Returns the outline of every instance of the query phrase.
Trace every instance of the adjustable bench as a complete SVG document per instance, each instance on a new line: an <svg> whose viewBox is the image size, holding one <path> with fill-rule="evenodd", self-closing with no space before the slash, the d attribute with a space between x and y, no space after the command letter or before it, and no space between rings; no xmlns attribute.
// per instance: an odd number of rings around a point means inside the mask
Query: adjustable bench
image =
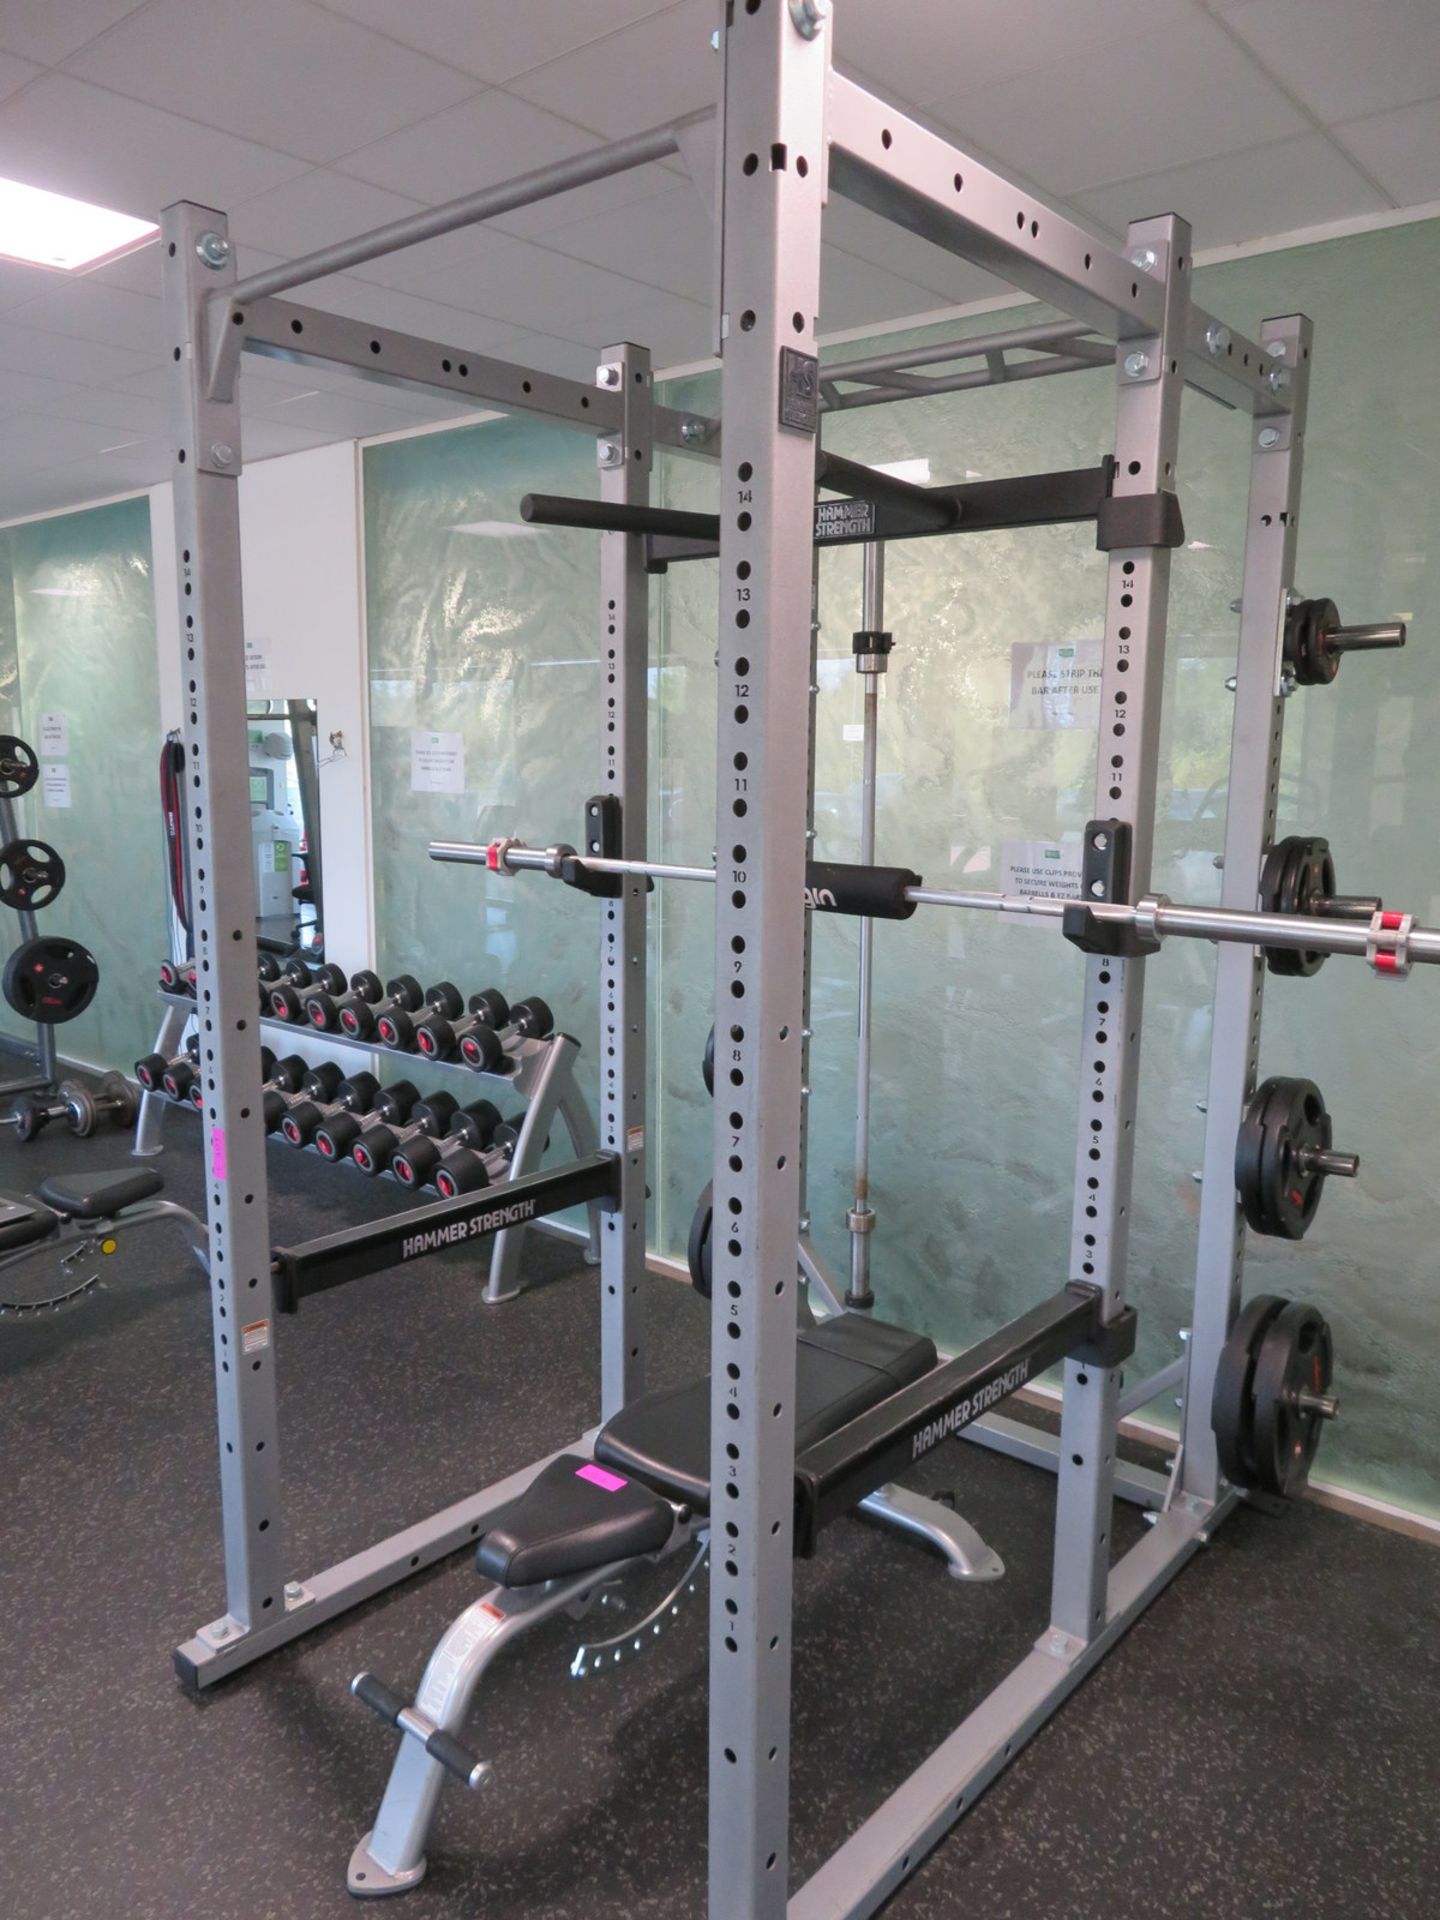
<svg viewBox="0 0 1440 1920"><path fill-rule="evenodd" d="M170 1217L181 1222L196 1259L208 1273L207 1237L203 1225L191 1211L157 1197L163 1190L163 1178L152 1168L47 1176L32 1195L0 1194L0 1276L25 1263L52 1243L64 1270L86 1255L115 1252L117 1236L133 1228ZM90 1292L99 1278L92 1272L73 1285L67 1282L58 1292L52 1288L26 1296L11 1283L0 1282L0 1313L24 1314L55 1309Z"/></svg>
<svg viewBox="0 0 1440 1920"><path fill-rule="evenodd" d="M587 1612L606 1585L643 1561L659 1561L693 1544L698 1549L677 1586L642 1620L607 1642L581 1647L571 1670L578 1676L613 1666L648 1645L694 1585L708 1547L710 1499L710 1380L708 1376L640 1396L597 1432L590 1457L566 1452L546 1463L520 1497L492 1517L477 1549L477 1566L495 1585L453 1622L433 1652L413 1706L371 1674L357 1675L351 1691L403 1735L374 1829L356 1846L347 1876L350 1892L364 1897L405 1891L424 1876L426 1835L446 1770L476 1788L490 1778L491 1768L457 1739L479 1680L499 1652L528 1628L560 1611ZM796 1453L802 1453L935 1369L938 1355L930 1339L864 1315L848 1312L797 1334Z"/></svg>

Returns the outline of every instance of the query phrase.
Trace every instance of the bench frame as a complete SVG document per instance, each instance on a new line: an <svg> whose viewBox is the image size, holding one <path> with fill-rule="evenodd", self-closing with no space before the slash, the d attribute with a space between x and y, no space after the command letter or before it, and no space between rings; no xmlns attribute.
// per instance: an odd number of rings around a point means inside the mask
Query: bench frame
<svg viewBox="0 0 1440 1920"><path fill-rule="evenodd" d="M203 1272L209 1273L208 1241L204 1224L189 1210L174 1202L154 1197L90 1220L67 1212L36 1196L0 1194L0 1204L50 1215L56 1224L41 1237L0 1255L0 1274L47 1254L58 1255L62 1269L90 1254L108 1255L116 1251L114 1240L134 1229L173 1219L181 1225L190 1249ZM0 1300L0 1317L21 1317L57 1308L90 1291L99 1282L97 1272L49 1299L33 1304Z"/></svg>

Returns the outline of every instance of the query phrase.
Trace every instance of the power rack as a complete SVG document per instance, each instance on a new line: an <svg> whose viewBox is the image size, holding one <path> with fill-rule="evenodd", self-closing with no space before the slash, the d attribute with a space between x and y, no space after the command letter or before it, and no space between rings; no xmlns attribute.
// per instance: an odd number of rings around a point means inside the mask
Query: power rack
<svg viewBox="0 0 1440 1920"><path fill-rule="evenodd" d="M835 1920L874 1912L1200 1547L1240 1497L1216 1464L1210 1394L1238 1298L1242 1231L1233 1175L1237 1123L1254 1081L1263 943L1361 955L1382 975L1440 959L1440 935L1378 910L1367 928L1257 911L1256 872L1271 833L1290 648L1292 576L1311 341L1303 316L1270 320L1252 341L1192 302L1189 227L1173 214L1133 224L1122 247L1092 234L831 68L826 0L739 0L725 9L719 178L722 424L657 406L643 348L605 349L592 387L281 301L304 282L621 170L691 150L697 119L636 136L237 282L223 215L183 202L165 215L167 308L177 401L176 491L198 936L228 1614L184 1650L190 1679L201 1687L405 1574L401 1540L425 1562L474 1534L549 1463L537 1463L293 1598L284 1584L269 1338L276 1277L266 1233L254 1019L253 900L243 821L223 801L243 780L244 688L236 479L242 462L235 375L242 350L326 364L561 422L596 436L602 510L566 522L603 528L600 619L606 679L604 788L621 800L618 844L565 877L616 882L602 903L603 1106L600 1155L564 1176L602 1204L602 1415L608 1419L641 1391L646 1355L637 1288L644 1250L645 887L652 877L716 882L716 978L726 1098L716 1101L714 1291L710 1478L726 1528L711 1584L710 1920ZM1051 904L898 884L907 904L1054 915L1086 957L1072 1250L1064 1293L1032 1312L1027 1355L1067 1355L1060 1445L1030 1455L1058 1474L1051 1620L1032 1651L802 1887L788 1890L792 1554L796 1511L844 1499L858 1427L876 1466L1001 1397L1018 1369L982 1343L891 1407L796 1460L796 1236L801 1194L809 766L793 745L809 728L817 481L871 508L829 520L863 539L1067 518L1095 518L1108 559L1099 769L1082 900ZM1145 962L1168 934L1222 942L1183 1451L1147 1537L1112 1564L1110 1534L1127 1333L1127 1248ZM1181 391L1190 384L1249 422L1252 459L1223 899L1219 909L1175 907L1149 892L1170 553L1180 537L1175 475ZM816 451L827 411L1107 363L1116 381L1115 461L1103 477L1038 476L1000 503L907 487ZM995 337L820 367L815 344L823 205L836 192L981 266L1072 318ZM717 546L721 571L716 868L664 868L645 859L646 570ZM719 515L672 517L647 502L657 445L720 462ZM494 867L546 864L505 842L485 854ZM915 373L979 353L984 363L955 375Z"/></svg>

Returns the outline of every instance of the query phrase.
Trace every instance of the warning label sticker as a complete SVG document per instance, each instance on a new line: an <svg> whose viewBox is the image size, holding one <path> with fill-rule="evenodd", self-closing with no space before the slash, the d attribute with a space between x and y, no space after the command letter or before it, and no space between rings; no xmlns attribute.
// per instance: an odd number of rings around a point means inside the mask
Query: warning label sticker
<svg viewBox="0 0 1440 1920"><path fill-rule="evenodd" d="M268 1348L270 1341L270 1322L266 1319L244 1326L241 1331L242 1352L248 1355Z"/></svg>

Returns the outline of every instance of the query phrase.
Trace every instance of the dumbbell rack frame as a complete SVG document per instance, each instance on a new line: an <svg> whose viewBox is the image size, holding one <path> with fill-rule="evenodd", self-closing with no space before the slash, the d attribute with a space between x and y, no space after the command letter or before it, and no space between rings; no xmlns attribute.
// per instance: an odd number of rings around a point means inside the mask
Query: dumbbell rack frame
<svg viewBox="0 0 1440 1920"><path fill-rule="evenodd" d="M57 1059L55 1031L52 1023L33 1022L36 1032L33 1073L0 1082L0 1099L25 1093L48 1091L55 1086ZM0 845L9 845L22 837L12 797L0 795ZM39 934L35 913L29 910L16 910L22 945L37 938ZM26 1042L11 1042L23 1047Z"/></svg>
<svg viewBox="0 0 1440 1920"><path fill-rule="evenodd" d="M513 1073L484 1073L456 1060L433 1060L406 1052L371 1048L346 1040L335 1042L351 1054L365 1054L373 1071L382 1062L423 1061L426 1075L432 1071L461 1076L469 1087L481 1082L500 1087L526 1103L524 1120L506 1175L507 1180L538 1170L555 1121L565 1126L576 1159L585 1158L599 1149L595 1124L574 1072L580 1043L558 1031L542 1039L515 1038L506 1053L516 1063ZM486 1306L503 1304L523 1290L520 1266L526 1226L505 1229L494 1237L487 1283L480 1297ZM180 1052L185 1028L198 1009L194 996L159 989L158 996L165 1007L154 1050L169 1059ZM144 1157L162 1152L161 1133L165 1112L178 1105L161 1092L142 1089L132 1154ZM277 1040L313 1045L335 1038L267 1015L259 1018L260 1029ZM592 1202L588 1207L587 1261L597 1265L600 1258L600 1211Z"/></svg>

